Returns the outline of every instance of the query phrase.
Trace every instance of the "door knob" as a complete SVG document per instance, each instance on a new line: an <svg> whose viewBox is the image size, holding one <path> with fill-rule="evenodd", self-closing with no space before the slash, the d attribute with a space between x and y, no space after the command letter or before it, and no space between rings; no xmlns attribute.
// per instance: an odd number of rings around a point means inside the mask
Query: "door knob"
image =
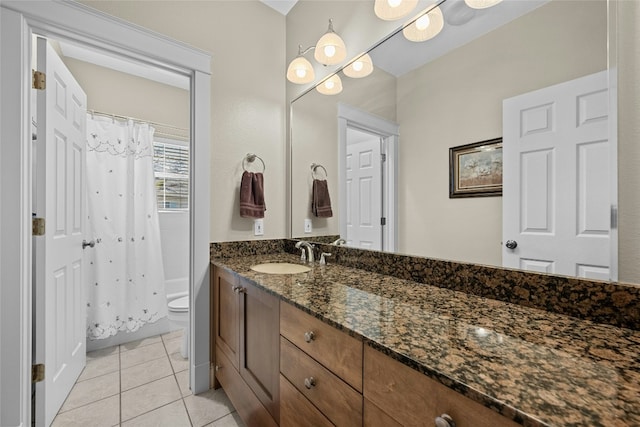
<svg viewBox="0 0 640 427"><path fill-rule="evenodd" d="M313 378L315 377L304 378L304 384L307 389L310 389L316 386L316 380Z"/></svg>
<svg viewBox="0 0 640 427"><path fill-rule="evenodd" d="M89 242L88 242L85 240L83 240L82 243L82 248L84 249L88 246L92 248L95 246L95 242L96 241L92 240Z"/></svg>
<svg viewBox="0 0 640 427"><path fill-rule="evenodd" d="M438 417L435 418L435 426L438 427L456 427L456 425L452 417L447 414L443 414Z"/></svg>
<svg viewBox="0 0 640 427"><path fill-rule="evenodd" d="M508 249L515 249L517 246L518 245L516 241L512 240L508 240L505 245Z"/></svg>

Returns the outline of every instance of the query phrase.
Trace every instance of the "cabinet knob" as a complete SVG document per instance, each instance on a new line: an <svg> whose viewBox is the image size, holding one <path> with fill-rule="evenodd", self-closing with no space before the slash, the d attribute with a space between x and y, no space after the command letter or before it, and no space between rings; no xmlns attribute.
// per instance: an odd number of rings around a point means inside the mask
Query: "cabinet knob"
<svg viewBox="0 0 640 427"><path fill-rule="evenodd" d="M240 286L233 286L232 289L235 293L245 293L246 291L246 289Z"/></svg>
<svg viewBox="0 0 640 427"><path fill-rule="evenodd" d="M304 379L304 384L307 389L311 389L312 388L316 385L316 381L313 377L309 377Z"/></svg>
<svg viewBox="0 0 640 427"><path fill-rule="evenodd" d="M456 425L452 417L445 413L435 418L435 427L456 427Z"/></svg>
<svg viewBox="0 0 640 427"><path fill-rule="evenodd" d="M222 366L216 365L215 365L214 369L216 372L220 371L221 367Z"/></svg>
<svg viewBox="0 0 640 427"><path fill-rule="evenodd" d="M315 339L315 334L313 331L309 331L304 333L304 338L307 343L309 343Z"/></svg>

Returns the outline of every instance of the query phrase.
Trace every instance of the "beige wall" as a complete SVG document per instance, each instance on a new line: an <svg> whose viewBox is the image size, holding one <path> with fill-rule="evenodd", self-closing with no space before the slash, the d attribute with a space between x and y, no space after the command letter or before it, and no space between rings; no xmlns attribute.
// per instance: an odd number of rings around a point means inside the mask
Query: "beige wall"
<svg viewBox="0 0 640 427"><path fill-rule="evenodd" d="M574 2L554 1L490 33L399 79L398 86L398 120L401 132L399 176L399 247L401 252L439 258L501 266L502 214L502 197L449 199L449 148L502 136L502 101L507 98L603 70L607 67L606 1L587 1L578 5Z"/></svg>
<svg viewBox="0 0 640 427"><path fill-rule="evenodd" d="M253 220L241 218L238 213L239 185L242 172L242 160L247 153L251 152L260 156L266 164L265 181L265 197L267 208L264 224L265 231L264 238L280 238L288 235L285 194L285 91L285 18L281 14L257 1L84 1L90 6L212 53L211 134L211 241L245 240L253 239Z"/></svg>
<svg viewBox="0 0 640 427"><path fill-rule="evenodd" d="M615 2L618 8L617 24L618 49L617 53L618 75L618 147L619 213L619 281L640 284L640 167L640 97L640 84L638 80L640 73L640 2L622 0Z"/></svg>
<svg viewBox="0 0 640 427"><path fill-rule="evenodd" d="M189 129L189 91L117 71L67 57L61 57L87 95L88 109L165 124L185 129Z"/></svg>

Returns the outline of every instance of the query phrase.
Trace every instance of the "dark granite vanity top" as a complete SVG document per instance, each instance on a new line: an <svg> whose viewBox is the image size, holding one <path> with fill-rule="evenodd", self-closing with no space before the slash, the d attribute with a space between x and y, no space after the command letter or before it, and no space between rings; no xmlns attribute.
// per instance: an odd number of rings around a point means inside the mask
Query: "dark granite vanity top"
<svg viewBox="0 0 640 427"><path fill-rule="evenodd" d="M640 426L640 331L611 326L450 290L338 265L314 266L310 272L291 275L268 275L251 271L249 266L270 261L300 262L295 255L282 253L232 258L212 258L213 264L235 272L282 299L340 329L422 373L526 426Z"/></svg>

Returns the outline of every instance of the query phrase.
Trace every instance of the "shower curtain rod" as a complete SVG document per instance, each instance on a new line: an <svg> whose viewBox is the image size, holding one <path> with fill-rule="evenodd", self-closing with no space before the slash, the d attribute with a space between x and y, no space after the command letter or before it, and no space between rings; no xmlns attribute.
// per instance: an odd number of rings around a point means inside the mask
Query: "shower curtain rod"
<svg viewBox="0 0 640 427"><path fill-rule="evenodd" d="M146 123L158 127L168 129L172 129L177 131L180 133L163 132L157 128L155 134L161 137L175 138L179 138L188 142L189 138L188 129L166 124L125 116L93 110L88 110L86 111L92 115L98 115L114 119L129 120L140 123Z"/></svg>

